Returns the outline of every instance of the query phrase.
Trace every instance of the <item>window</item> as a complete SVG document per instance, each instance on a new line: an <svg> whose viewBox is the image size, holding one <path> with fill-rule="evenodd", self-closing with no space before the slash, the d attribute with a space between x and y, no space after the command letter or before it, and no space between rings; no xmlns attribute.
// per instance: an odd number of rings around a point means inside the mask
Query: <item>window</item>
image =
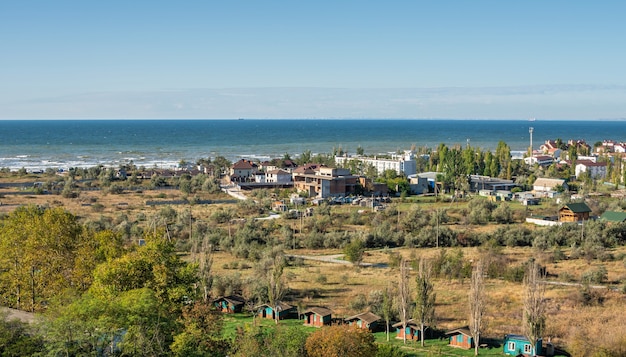
<svg viewBox="0 0 626 357"><path fill-rule="evenodd" d="M531 344L524 344L524 353L532 353L532 348Z"/></svg>
<svg viewBox="0 0 626 357"><path fill-rule="evenodd" d="M507 347L508 351L515 351L515 342L508 342L508 343Z"/></svg>

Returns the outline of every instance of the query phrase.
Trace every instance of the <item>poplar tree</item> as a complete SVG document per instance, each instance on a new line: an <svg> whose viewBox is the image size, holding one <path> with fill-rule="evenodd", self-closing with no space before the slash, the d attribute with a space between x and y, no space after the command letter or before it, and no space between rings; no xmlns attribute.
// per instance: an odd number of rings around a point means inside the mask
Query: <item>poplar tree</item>
<svg viewBox="0 0 626 357"><path fill-rule="evenodd" d="M419 263L418 274L416 278L417 285L416 294L415 318L420 326L420 334L421 346L424 347L424 333L425 327L434 321L435 313L435 303L436 295L434 291L434 287L431 280L431 268L422 257Z"/></svg>
<svg viewBox="0 0 626 357"><path fill-rule="evenodd" d="M399 313L402 324L403 330L403 343L406 344L406 332L407 322L409 318L410 314L410 297L409 276L407 264L407 261L403 258L400 263L399 282L399 286L398 290L399 296Z"/></svg>
<svg viewBox="0 0 626 357"><path fill-rule="evenodd" d="M478 356L478 349L480 342L480 337L482 325L482 318L484 314L485 308L484 283L483 279L484 275L484 269L483 262L479 261L472 272L469 297L470 317L470 332L474 341L474 354Z"/></svg>
<svg viewBox="0 0 626 357"><path fill-rule="evenodd" d="M540 268L536 261L531 260L528 264L526 273L524 279L524 330L525 336L530 342L532 346L533 356L536 356L536 348L537 340L542 336L545 326L545 286L540 281Z"/></svg>

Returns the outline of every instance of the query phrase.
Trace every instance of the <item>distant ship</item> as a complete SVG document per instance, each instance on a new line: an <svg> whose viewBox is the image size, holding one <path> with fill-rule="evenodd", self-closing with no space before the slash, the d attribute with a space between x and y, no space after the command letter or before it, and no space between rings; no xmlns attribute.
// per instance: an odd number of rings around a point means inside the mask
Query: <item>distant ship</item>
<svg viewBox="0 0 626 357"><path fill-rule="evenodd" d="M535 122L536 120L536 118L531 118L530 117L529 122Z"/></svg>

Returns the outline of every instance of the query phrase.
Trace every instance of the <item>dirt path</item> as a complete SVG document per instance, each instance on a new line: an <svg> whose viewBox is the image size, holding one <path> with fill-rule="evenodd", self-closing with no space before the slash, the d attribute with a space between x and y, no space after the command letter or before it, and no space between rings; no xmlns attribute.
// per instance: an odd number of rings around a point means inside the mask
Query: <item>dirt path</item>
<svg viewBox="0 0 626 357"><path fill-rule="evenodd" d="M312 255L299 255L289 254L285 257L294 258L301 258L299 259L318 261L338 264L347 265L353 265L352 263L346 260L341 259L345 254L322 255L318 256ZM365 263L361 262L360 265L362 267L371 267L378 265L370 263Z"/></svg>
<svg viewBox="0 0 626 357"><path fill-rule="evenodd" d="M31 323L33 322L35 318L35 314L33 313L23 311L4 307L0 307L0 314L6 314L6 319L7 321L16 319L26 323Z"/></svg>

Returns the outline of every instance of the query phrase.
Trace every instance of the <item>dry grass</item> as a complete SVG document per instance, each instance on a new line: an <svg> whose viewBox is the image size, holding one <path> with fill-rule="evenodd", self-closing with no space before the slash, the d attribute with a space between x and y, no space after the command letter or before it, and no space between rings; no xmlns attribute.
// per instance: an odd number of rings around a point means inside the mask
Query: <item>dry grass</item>
<svg viewBox="0 0 626 357"><path fill-rule="evenodd" d="M625 303L623 294L605 289L597 292L605 300L601 306L583 306L580 301L580 287L548 285L546 291L548 316L547 321L546 337L551 337L554 342L566 345L575 356L591 355L586 344L580 342L592 340L597 345L626 350L626 325L623 320ZM361 294L367 297L373 291L397 285L397 272L391 268L356 268L352 266L306 260L303 265L290 267L286 270L293 296L298 296L301 305L308 306L321 305L332 309L335 316L342 317L359 312L351 309L350 304ZM122 212L132 218L142 213L148 216L158 211L161 207L148 207L145 200L160 199L170 200L184 198L180 192L173 190L156 191L146 190L140 193L112 194L104 195L99 192L84 192L77 198L69 199L56 195L11 195L6 193L16 189L0 189L0 212L9 212L20 204L31 204L60 206L85 219L97 219L102 215L114 216ZM521 333L522 309L521 284L495 280L486 280L486 290L489 303L485 318L485 335L497 338L507 333ZM607 269L609 282L623 281L626 276L626 265L623 260L600 262L581 259L565 259L555 262L551 252L538 252L530 248L503 248L501 253L511 265L519 265L533 257L546 267L551 279L558 280L565 275L577 282L585 271L604 265ZM467 299L469 281L438 279L435 283L437 298L437 326L443 329L466 325L468 312ZM234 261L252 264L236 258L227 252L215 252L213 268L216 275L238 273L244 278L253 274L253 269L224 269ZM419 257L431 258L440 253L438 249L413 249L403 248L394 250L409 260ZM205 220L222 205L195 205L191 208L196 219ZM364 263L388 263L388 255L386 250L374 250L366 253ZM336 249L321 250L298 250L290 253L305 255L324 255L342 253ZM476 261L480 256L479 248L462 248L465 259ZM478 232L493 230L494 226L465 226L459 225L451 228L459 230L472 230ZM615 256L626 254L626 246L610 251ZM190 205L172 207L177 210L189 210ZM363 230L362 226L350 227L344 225L344 229ZM566 258L571 255L570 249L562 249Z"/></svg>

